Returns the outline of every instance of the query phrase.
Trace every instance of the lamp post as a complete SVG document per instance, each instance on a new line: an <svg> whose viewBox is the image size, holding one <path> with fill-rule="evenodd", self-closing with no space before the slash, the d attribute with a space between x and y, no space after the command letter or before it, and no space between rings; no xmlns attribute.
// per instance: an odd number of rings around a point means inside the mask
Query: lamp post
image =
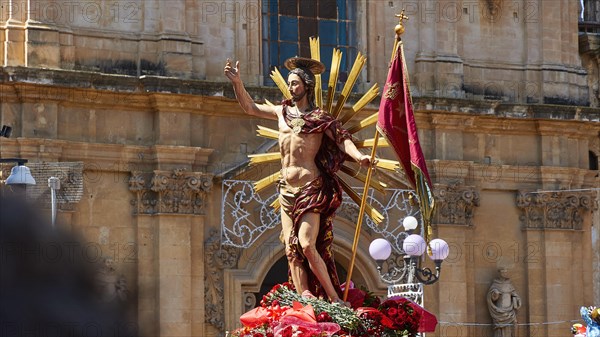
<svg viewBox="0 0 600 337"><path fill-rule="evenodd" d="M52 226L55 227L56 220L57 210L56 190L60 189L60 179L56 177L52 177L48 178L48 185L51 190L51 200L52 222Z"/></svg>
<svg viewBox="0 0 600 337"><path fill-rule="evenodd" d="M402 243L403 262L399 265L394 263L388 264L388 272L382 272L383 263L390 257L392 250L391 244L386 239L376 239L370 244L369 251L370 255L377 262L377 269L382 280L390 285L388 287L388 296L394 296L399 295L407 297L422 305L423 303L423 285L429 285L438 281L441 273L441 265L444 259L446 259L449 253L449 248L446 242L441 239L435 239L430 241L428 246L421 235L412 233L418 225L417 219L411 216L407 216L403 221L403 226L406 232L406 235ZM421 257L427 250L428 256L433 260L435 267L435 272L429 268L420 266L422 261Z"/></svg>

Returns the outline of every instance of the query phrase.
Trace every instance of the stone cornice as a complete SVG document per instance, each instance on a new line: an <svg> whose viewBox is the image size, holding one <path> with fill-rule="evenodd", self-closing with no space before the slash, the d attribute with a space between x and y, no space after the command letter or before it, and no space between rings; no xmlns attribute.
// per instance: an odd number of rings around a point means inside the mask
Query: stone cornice
<svg viewBox="0 0 600 337"><path fill-rule="evenodd" d="M231 84L223 77L223 82L184 79L156 76L132 76L81 71L19 67L2 67L0 71L0 88L6 101L21 100L29 101L42 98L51 101L70 102L74 104L87 104L94 103L129 108L147 106L151 103L150 96L154 94L154 106L159 108L166 104L168 108L174 107L199 113L205 108L209 98L216 98L211 104L233 101L235 97ZM482 116L529 120L534 119L572 121L600 121L600 109L576 106L541 104L522 104L483 100L439 98L431 97L413 97L413 102L417 116L422 114L455 113L458 119L465 116ZM272 102L279 102L282 96L278 88L248 86L247 90L256 101L267 99ZM375 112L380 102L377 97L366 109ZM362 95L351 95L348 100L348 104L354 104ZM172 99L172 94L183 95L181 100ZM164 96L170 96L169 102L165 102ZM38 97L41 93L49 97ZM104 99L94 99L99 96ZM176 104L172 101L181 101Z"/></svg>
<svg viewBox="0 0 600 337"><path fill-rule="evenodd" d="M138 110L147 109L149 105L149 95L140 94L133 91L124 91L98 90L93 83L87 88L79 88L32 84L24 83L14 83L14 89L15 97L8 97L12 102L35 103L47 103L52 102L85 107L89 108L90 106L118 108L122 110Z"/></svg>
<svg viewBox="0 0 600 337"><path fill-rule="evenodd" d="M214 149L194 147L157 145L149 146L76 142L71 141L36 138L10 138L1 140L2 157L15 157L28 158L31 162L40 161L83 161L86 169L91 169L98 171L129 172L133 170L140 170L151 169L158 166L198 168L209 164L209 156L213 153Z"/></svg>
<svg viewBox="0 0 600 337"><path fill-rule="evenodd" d="M600 109L581 106L558 105L546 104L529 104L509 103L487 100L458 99L427 97L413 97L413 104L416 111L426 111L430 112L468 114L466 115L478 116L503 117L517 119L542 119L555 120L596 122L600 121Z"/></svg>
<svg viewBox="0 0 600 337"><path fill-rule="evenodd" d="M214 149L201 148L197 147L177 146L154 145L152 148L158 162L160 163L164 162L177 165L178 164L185 165L191 163L198 166L206 166L209 161L209 156L213 153Z"/></svg>
<svg viewBox="0 0 600 337"><path fill-rule="evenodd" d="M424 112L418 111L416 115L417 123L420 129L429 129L458 130L466 132L479 133L499 133L508 135L525 134L554 135L567 136L571 138L586 138L596 136L600 130L600 124L582 120L572 119L567 120L559 119L522 119L503 117L499 117L495 115L475 115L456 112L436 111L430 111Z"/></svg>
<svg viewBox="0 0 600 337"><path fill-rule="evenodd" d="M529 188L533 190L538 188L553 189L590 188L596 186L597 182L595 177L598 172L585 169L565 167L540 166L483 164L467 161L429 160L428 165L430 176L434 182L442 184L450 184L473 185L480 189L515 190Z"/></svg>

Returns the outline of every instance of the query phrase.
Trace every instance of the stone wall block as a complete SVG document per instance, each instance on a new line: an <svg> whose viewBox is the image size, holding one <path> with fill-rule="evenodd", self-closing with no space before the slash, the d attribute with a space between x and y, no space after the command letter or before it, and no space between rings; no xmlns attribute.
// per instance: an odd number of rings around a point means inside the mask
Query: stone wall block
<svg viewBox="0 0 600 337"><path fill-rule="evenodd" d="M26 30L20 27L10 27L5 30L6 43L5 41L5 53L3 54L4 60L4 64L8 66L25 66L26 62L25 48L26 34Z"/></svg>
<svg viewBox="0 0 600 337"><path fill-rule="evenodd" d="M28 66L32 67L49 68L60 68L60 47L59 38L60 34L57 31L41 29L33 29L29 28L27 31L28 36L27 49L27 58Z"/></svg>

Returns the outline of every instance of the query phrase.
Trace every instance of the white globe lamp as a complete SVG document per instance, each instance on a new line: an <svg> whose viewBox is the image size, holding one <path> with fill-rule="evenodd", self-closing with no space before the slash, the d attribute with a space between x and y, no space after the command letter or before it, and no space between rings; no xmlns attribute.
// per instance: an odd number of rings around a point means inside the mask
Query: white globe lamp
<svg viewBox="0 0 600 337"><path fill-rule="evenodd" d="M412 256L421 256L425 252L426 248L426 243L424 239L420 235L412 234L405 238L403 244L403 249L406 254Z"/></svg>
<svg viewBox="0 0 600 337"><path fill-rule="evenodd" d="M369 247L369 251L370 255L374 260L379 261L384 261L388 259L391 254L392 249L391 245L386 239L379 238L372 241Z"/></svg>

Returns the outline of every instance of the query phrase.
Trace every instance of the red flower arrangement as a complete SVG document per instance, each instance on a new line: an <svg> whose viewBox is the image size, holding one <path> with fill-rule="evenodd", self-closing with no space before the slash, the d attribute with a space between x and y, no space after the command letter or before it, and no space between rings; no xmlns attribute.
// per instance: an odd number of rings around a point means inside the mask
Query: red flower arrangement
<svg viewBox="0 0 600 337"><path fill-rule="evenodd" d="M429 313L415 303L405 298L399 297L389 298L380 304L380 299L364 290L349 289L348 301L352 303L352 308L315 298L303 297L296 293L292 285L287 283L277 285L261 299L260 306L244 314L240 319L244 326L232 332L231 337L344 337L350 336L377 337L385 337L414 336L419 332L433 332L437 323L435 316Z"/></svg>
<svg viewBox="0 0 600 337"><path fill-rule="evenodd" d="M380 307L380 312L388 318L390 319L381 323L388 329L402 332L403 335L414 336L419 330L419 325L421 318L421 313L413 307L416 304L403 297L396 297L386 300Z"/></svg>

